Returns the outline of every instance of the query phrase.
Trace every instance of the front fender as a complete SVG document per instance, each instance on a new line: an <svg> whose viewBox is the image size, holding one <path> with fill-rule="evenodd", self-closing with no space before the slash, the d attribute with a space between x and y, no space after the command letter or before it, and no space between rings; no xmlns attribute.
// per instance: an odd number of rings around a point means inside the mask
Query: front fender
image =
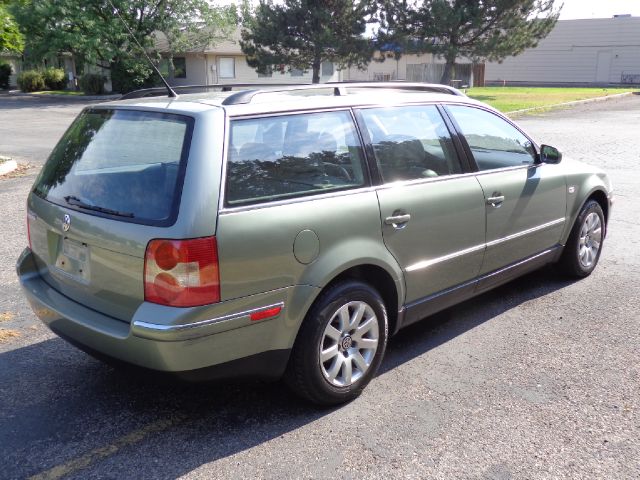
<svg viewBox="0 0 640 480"><path fill-rule="evenodd" d="M567 199L567 207L565 228L561 237L561 244L566 244L574 224L583 206L589 198L595 195L600 195L607 199L611 197L611 185L606 173L594 167L583 168L587 165L576 162L574 163L584 167L580 170L572 168L567 175L567 186L568 190ZM610 205L606 205L603 210L608 211ZM571 168L575 164L571 162Z"/></svg>

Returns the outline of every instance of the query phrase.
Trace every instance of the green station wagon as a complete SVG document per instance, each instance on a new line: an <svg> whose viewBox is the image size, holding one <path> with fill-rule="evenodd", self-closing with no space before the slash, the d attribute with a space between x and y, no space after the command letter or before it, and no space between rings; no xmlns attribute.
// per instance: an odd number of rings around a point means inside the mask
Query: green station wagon
<svg viewBox="0 0 640 480"><path fill-rule="evenodd" d="M355 398L377 372L390 336L405 326L544 265L556 262L563 273L578 277L590 275L599 260L612 202L612 189L606 174L597 168L563 158L556 148L537 144L514 123L490 107L446 86L408 83L364 84L345 83L183 94L176 98L147 97L141 91L132 98L85 108L50 154L27 199L29 243L17 263L20 282L37 316L57 334L90 354L192 379L252 376L284 380L297 393L318 404L335 404Z"/></svg>

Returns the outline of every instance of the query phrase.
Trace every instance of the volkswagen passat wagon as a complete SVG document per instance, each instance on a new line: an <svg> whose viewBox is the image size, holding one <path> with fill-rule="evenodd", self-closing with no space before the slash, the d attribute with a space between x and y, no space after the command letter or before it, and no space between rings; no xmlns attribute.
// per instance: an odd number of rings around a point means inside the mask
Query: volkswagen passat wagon
<svg viewBox="0 0 640 480"><path fill-rule="evenodd" d="M564 273L580 278L592 273L600 257L612 200L610 181L600 169L563 158L556 148L538 144L507 117L449 87L418 84L335 84L181 95L177 98L137 98L88 107L79 115L52 152L29 194L27 209L29 244L18 260L16 272L36 315L61 337L92 354L191 379L237 376L282 377L295 392L319 404L335 404L355 398L377 372L389 337L403 327L548 263L557 263Z"/></svg>

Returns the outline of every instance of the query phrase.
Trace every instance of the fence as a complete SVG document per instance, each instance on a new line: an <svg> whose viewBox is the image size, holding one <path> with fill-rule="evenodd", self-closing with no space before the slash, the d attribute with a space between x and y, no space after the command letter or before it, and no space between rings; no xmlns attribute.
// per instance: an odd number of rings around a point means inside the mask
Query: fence
<svg viewBox="0 0 640 480"><path fill-rule="evenodd" d="M622 72L621 77L621 83L624 84L640 84L640 73L639 73Z"/></svg>
<svg viewBox="0 0 640 480"><path fill-rule="evenodd" d="M445 68L445 64L437 64L431 63L429 64L411 64L407 65L407 80L414 82L439 83ZM456 64L455 69L452 75L452 79L460 81L457 86L465 85L472 86L473 82L473 64Z"/></svg>

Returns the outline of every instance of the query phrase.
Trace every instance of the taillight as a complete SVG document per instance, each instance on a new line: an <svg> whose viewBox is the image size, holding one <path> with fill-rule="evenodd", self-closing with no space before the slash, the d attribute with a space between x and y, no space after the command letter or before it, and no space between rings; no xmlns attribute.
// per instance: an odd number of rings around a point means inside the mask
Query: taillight
<svg viewBox="0 0 640 480"><path fill-rule="evenodd" d="M145 301L169 306L184 307L198 306L213 303L220 301L220 291L217 246L215 236L185 240L156 239L149 242L145 254L144 287Z"/></svg>

